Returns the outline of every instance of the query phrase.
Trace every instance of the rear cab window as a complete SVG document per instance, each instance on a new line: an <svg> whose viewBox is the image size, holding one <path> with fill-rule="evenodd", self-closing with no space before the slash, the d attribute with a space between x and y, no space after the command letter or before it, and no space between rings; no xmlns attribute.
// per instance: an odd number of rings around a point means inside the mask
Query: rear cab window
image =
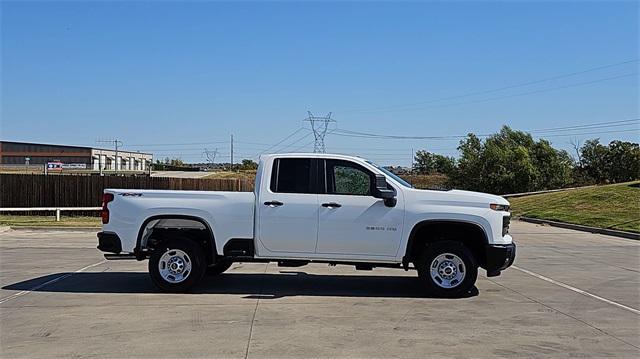
<svg viewBox="0 0 640 359"><path fill-rule="evenodd" d="M275 193L296 193L307 194L316 193L315 188L315 178L314 161L310 158L278 158L274 160L271 177L270 190Z"/></svg>

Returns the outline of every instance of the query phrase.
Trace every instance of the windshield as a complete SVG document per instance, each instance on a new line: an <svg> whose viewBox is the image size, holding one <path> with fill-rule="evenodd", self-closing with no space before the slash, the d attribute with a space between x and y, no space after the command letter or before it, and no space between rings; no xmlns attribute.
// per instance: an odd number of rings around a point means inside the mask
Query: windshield
<svg viewBox="0 0 640 359"><path fill-rule="evenodd" d="M395 174L381 166L378 165L370 161L365 161L368 163L372 165L381 171L386 175L390 177L396 181L403 186L410 188L414 187L409 183Z"/></svg>

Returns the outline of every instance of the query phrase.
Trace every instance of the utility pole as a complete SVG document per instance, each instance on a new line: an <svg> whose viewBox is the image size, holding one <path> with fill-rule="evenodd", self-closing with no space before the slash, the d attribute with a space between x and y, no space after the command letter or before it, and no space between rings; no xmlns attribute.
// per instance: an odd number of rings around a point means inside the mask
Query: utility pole
<svg viewBox="0 0 640 359"><path fill-rule="evenodd" d="M231 166L230 170L233 171L234 160L233 155L234 155L234 151L233 147L234 143L233 134L231 134L230 149L230 160Z"/></svg>
<svg viewBox="0 0 640 359"><path fill-rule="evenodd" d="M115 148L115 173L117 176L119 164L118 157L118 140L114 140Z"/></svg>
<svg viewBox="0 0 640 359"><path fill-rule="evenodd" d="M326 116L322 117L318 117L313 115L309 110L308 113L308 118L304 121L310 121L313 132L315 140L314 143L314 153L325 153L326 149L324 141L327 131L330 122L337 122L331 118L331 111Z"/></svg>
<svg viewBox="0 0 640 359"><path fill-rule="evenodd" d="M95 142L100 143L105 143L114 144L115 150L115 155L114 164L115 172L117 175L118 171L118 156L119 148L123 143L124 142L117 140L119 139L107 139L103 140L98 140Z"/></svg>
<svg viewBox="0 0 640 359"><path fill-rule="evenodd" d="M415 155L414 154L414 150L415 149L411 148L411 163L410 174L413 174L414 162Z"/></svg>

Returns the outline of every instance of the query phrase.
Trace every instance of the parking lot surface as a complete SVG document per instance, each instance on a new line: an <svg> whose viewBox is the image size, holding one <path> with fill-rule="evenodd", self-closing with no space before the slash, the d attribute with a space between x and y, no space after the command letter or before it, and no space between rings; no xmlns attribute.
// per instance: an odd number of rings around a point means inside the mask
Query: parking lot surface
<svg viewBox="0 0 640 359"><path fill-rule="evenodd" d="M146 270L147 261L105 261L96 248L95 232L27 230L0 232L0 356L4 358L23 357L227 357L231 358L296 357L506 357L640 357L640 245L637 241L516 222L512 226L512 233L518 244L516 263L499 277L487 278L481 270L475 292L465 299L431 299L420 290L415 272L390 269L358 271L348 266L311 265L298 268L280 268L273 264L236 263L225 275L207 278L190 294L162 294L153 287Z"/></svg>

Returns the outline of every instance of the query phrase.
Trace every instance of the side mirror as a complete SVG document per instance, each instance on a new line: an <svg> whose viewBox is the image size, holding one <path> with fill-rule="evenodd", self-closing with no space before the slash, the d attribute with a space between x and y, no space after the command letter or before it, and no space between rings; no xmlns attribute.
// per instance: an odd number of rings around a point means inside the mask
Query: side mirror
<svg viewBox="0 0 640 359"><path fill-rule="evenodd" d="M395 197L396 195L394 190L390 189L387 183L384 175L376 174L375 179L376 179L375 188L373 196L377 198L383 199L386 206L389 207L393 207L396 205L397 201Z"/></svg>

